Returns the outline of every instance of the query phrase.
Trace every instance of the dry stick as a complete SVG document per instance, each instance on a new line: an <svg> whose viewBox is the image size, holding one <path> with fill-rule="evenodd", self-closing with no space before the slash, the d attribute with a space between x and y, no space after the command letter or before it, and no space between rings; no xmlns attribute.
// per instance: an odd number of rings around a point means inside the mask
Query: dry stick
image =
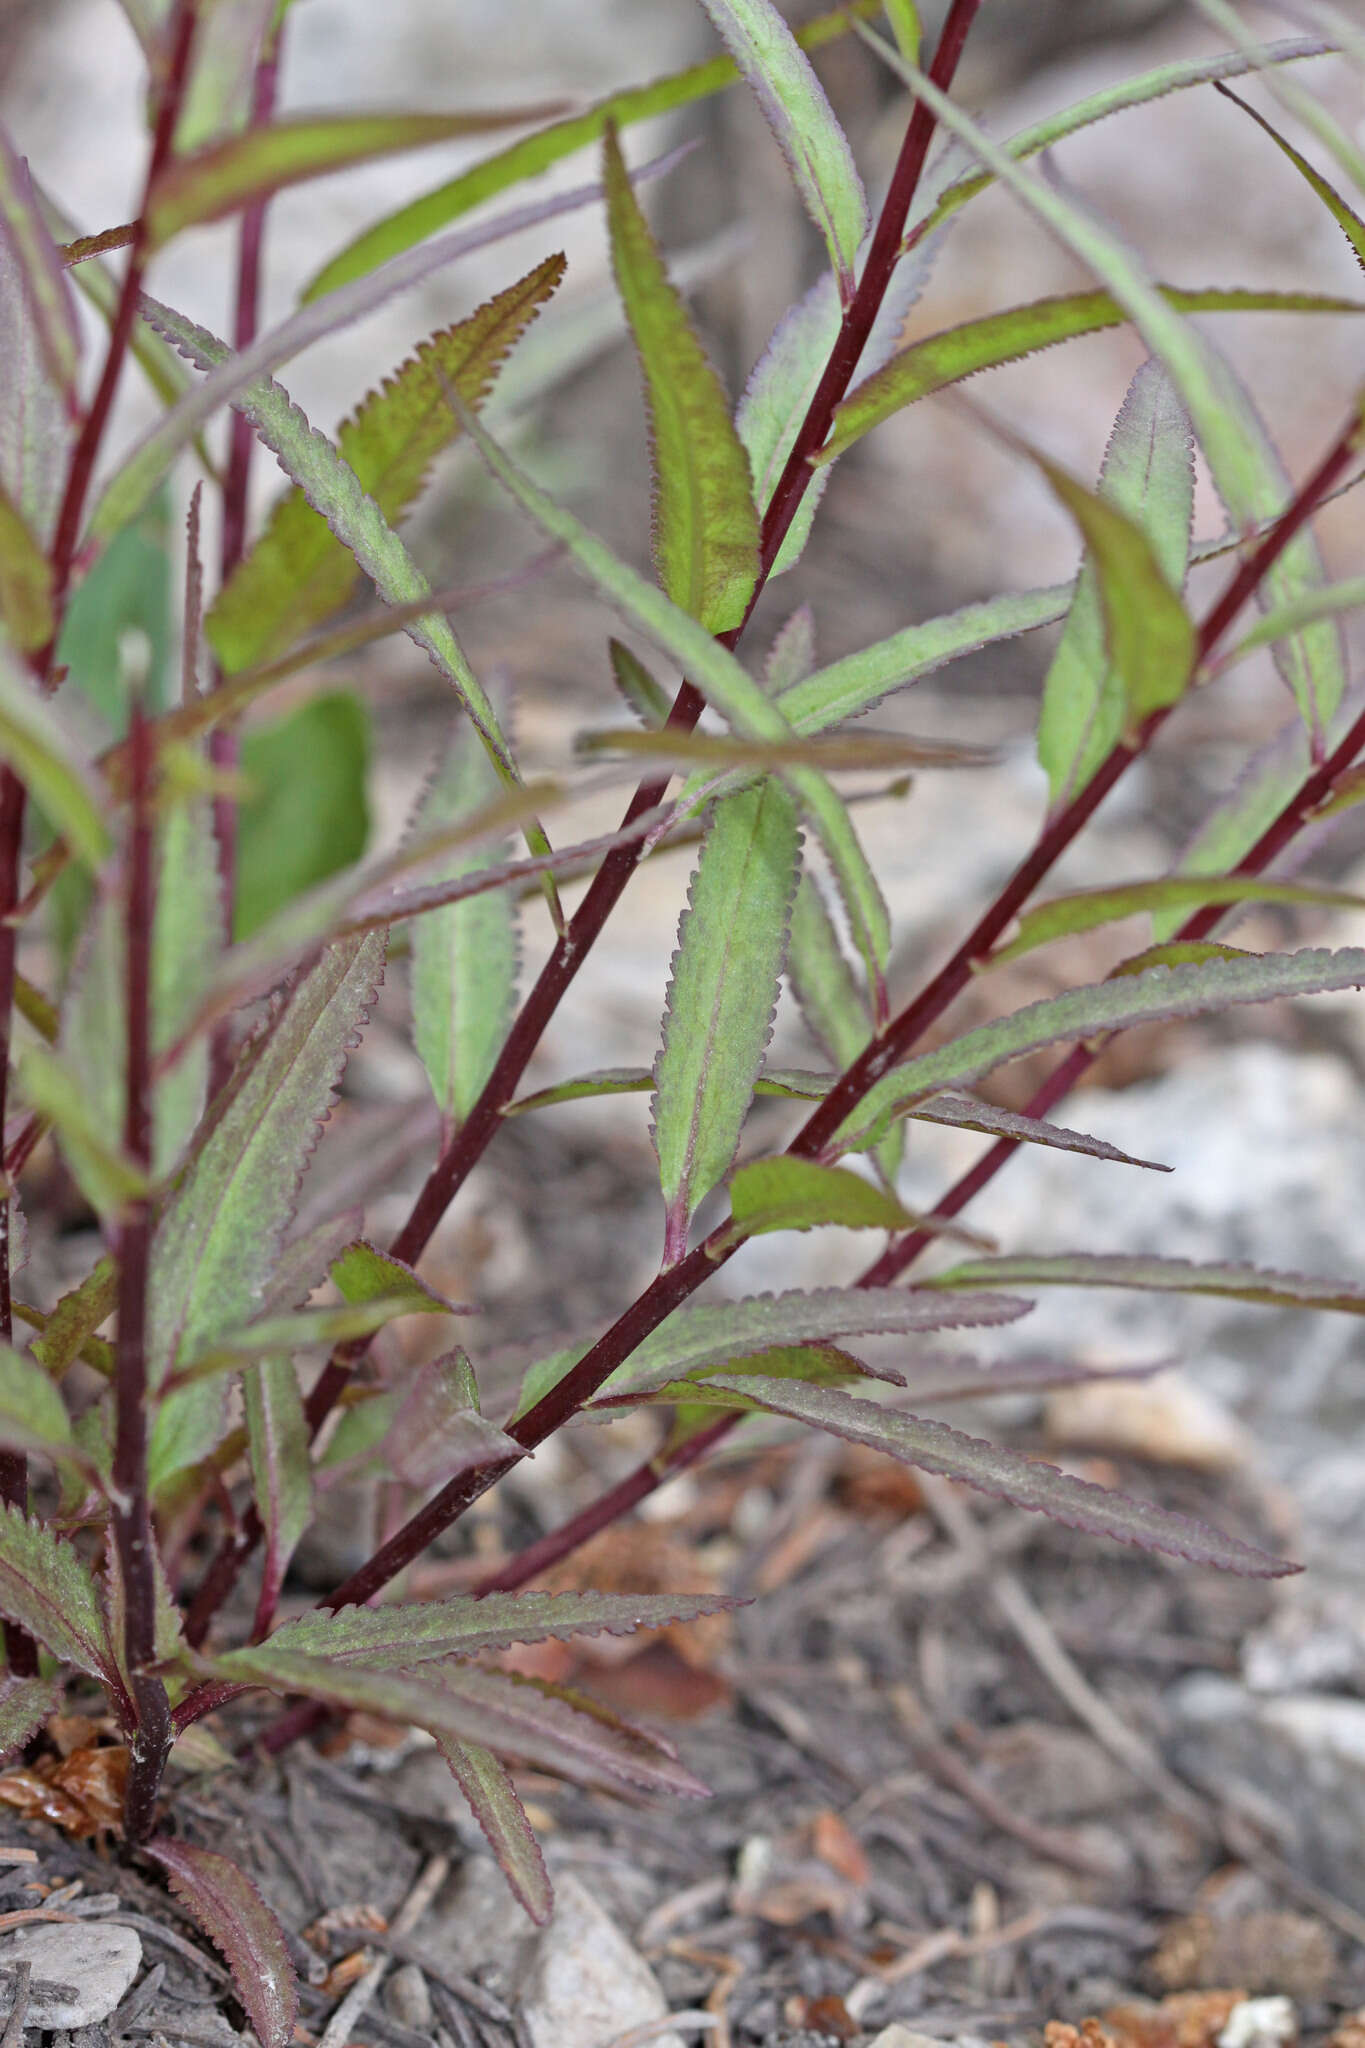
<svg viewBox="0 0 1365 2048"><path fill-rule="evenodd" d="M391 1246L392 1254L413 1265L420 1258L449 1205L496 1132L535 1048L640 861L640 847L630 844L607 856L566 932L560 936L511 1029L481 1095L427 1178L406 1224ZM747 624L812 477L809 459L826 440L835 408L847 391L899 259L901 236L919 184L936 123L925 103L916 101L857 289L843 317L838 337L764 518L760 546L760 572L743 621L720 640L733 649ZM262 1533L254 1508L247 1511L239 1537L226 1541L212 1562L186 1618L186 1638L197 1647ZM952 0L929 75L943 91L949 89L981 0ZM309 1394L306 1411L310 1430L316 1436L363 1353L363 1347L347 1346L333 1355ZM666 722L671 729L692 730L705 704L694 686L684 680ZM670 778L666 774L640 783L622 822L627 827L660 803Z"/></svg>
<svg viewBox="0 0 1365 2048"><path fill-rule="evenodd" d="M331 2017L317 2048L343 2048L351 2039L353 2028L372 2000L390 1966L391 1958L382 1954L356 1982ZM436 1897L449 1872L449 1859L439 1854L430 1859L395 1916L391 1931L395 1936L405 1937L412 1932Z"/></svg>
<svg viewBox="0 0 1365 2048"><path fill-rule="evenodd" d="M166 1685L149 1670L155 1661L157 1590L147 1471L148 1412L146 1344L149 1266L155 1211L149 1193L131 1200L117 1231L119 1269L115 1363L116 1428L111 1487L112 1522L124 1603L124 1662L129 1678L135 1722L125 1806L125 1833L130 1843L145 1840L154 1822L156 1795L173 1734ZM127 859L126 922L126 985L125 1151L149 1180L152 1167L151 1019L152 941L154 915L153 762L149 729L141 701L134 700L130 732L131 828Z"/></svg>
<svg viewBox="0 0 1365 2048"><path fill-rule="evenodd" d="M249 478L255 435L245 414L231 411L229 451L224 487L219 585L226 585L241 560L245 549ZM259 313L263 239L268 196L263 196L244 210L239 231L233 346L240 353L255 339ZM233 927L236 893L237 831L237 797L225 789L213 797L213 813L223 928L230 937ZM268 125L276 103L284 15L269 29L254 73L250 127ZM208 1089L210 1099L220 1090L232 1067L233 1043L229 1021L225 1019L211 1035ZM219 724L211 731L208 752L213 769L230 776L239 766L240 742L234 726ZM214 689L220 689L226 680L220 667L215 666Z"/></svg>

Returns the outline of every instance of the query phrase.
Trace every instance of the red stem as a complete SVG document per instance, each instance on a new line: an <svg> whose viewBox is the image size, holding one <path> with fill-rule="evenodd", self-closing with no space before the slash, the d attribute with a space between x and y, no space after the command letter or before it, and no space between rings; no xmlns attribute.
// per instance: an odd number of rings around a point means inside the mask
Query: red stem
<svg viewBox="0 0 1365 2048"><path fill-rule="evenodd" d="M420 1258L450 1204L500 1126L502 1114L557 1007L600 934L642 856L638 844L608 854L566 932L558 940L511 1029L479 1099L431 1171L391 1251L410 1265ZM759 577L743 622L720 639L733 648L747 624L811 478L808 458L826 441L835 408L847 389L899 259L901 239L936 124L924 103L916 102L856 292L844 314L835 346L763 520ZM240 1533L219 1549L201 1585L185 1622L189 1641L197 1645L261 1535L259 1518L247 1512ZM949 89L981 0L952 0L929 75L942 90ZM337 1352L311 1390L306 1410L315 1435L351 1376L358 1355ZM690 731L705 705L701 694L685 680L669 712L668 727ZM626 827L662 800L668 777L658 777L639 785L622 820Z"/></svg>
<svg viewBox="0 0 1365 2048"><path fill-rule="evenodd" d="M7 1109L18 927L8 921L17 901L25 795L24 786L10 767L0 768L0 1131L4 1126ZM12 1205L10 1176L6 1176L0 1190L0 1340L12 1342L11 1261L10 1257ZM0 1451L0 1503L26 1513L28 1504L28 1462L22 1451ZM37 1673L37 1651L32 1637L16 1624L6 1622L3 1631L7 1669L17 1677L31 1677Z"/></svg>
<svg viewBox="0 0 1365 2048"><path fill-rule="evenodd" d="M125 1603L124 1657L136 1714L125 1808L125 1833L130 1842L144 1841L153 1826L157 1791L173 1736L165 1683L149 1671L156 1658L156 1574L147 1477L148 1423L146 1353L147 1289L154 1218L149 1195L131 1202L119 1229L118 1327L115 1354L116 1429L112 1475L112 1519ZM134 701L129 738L131 831L127 859L126 934L126 1060L125 1151L149 1178L152 1170L151 1013L152 943L155 886L152 799L152 743L143 705Z"/></svg>
<svg viewBox="0 0 1365 2048"><path fill-rule="evenodd" d="M249 504L249 481L255 436L247 417L234 410L230 414L228 463L223 487L220 583L225 586L244 555ZM268 200L265 196L244 210L240 224L233 333L233 347L240 353L255 339L259 319L264 231ZM238 819L236 796L225 793L214 796L213 813L223 928L231 936L235 912ZM278 87L282 21L264 46L254 72L250 126L266 125L273 115ZM210 1048L209 1097L216 1095L231 1071L234 1053L231 1025L226 1018L213 1032ZM208 743L209 761L226 776L239 766L240 744L236 727L226 722L213 728ZM214 688L222 688L225 679L220 669L215 670Z"/></svg>

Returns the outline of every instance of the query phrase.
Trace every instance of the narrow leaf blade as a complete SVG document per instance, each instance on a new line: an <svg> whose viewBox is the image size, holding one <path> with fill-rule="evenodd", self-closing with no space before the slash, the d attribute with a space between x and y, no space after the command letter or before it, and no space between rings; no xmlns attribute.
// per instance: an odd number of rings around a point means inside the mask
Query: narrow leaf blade
<svg viewBox="0 0 1365 2048"><path fill-rule="evenodd" d="M176 1838L158 1837L147 1844L145 1852L166 1870L173 1892L185 1904L228 1963L237 1993L263 2048L289 2048L298 2014L297 1982L283 1930L247 1874L223 1855Z"/></svg>
<svg viewBox="0 0 1365 2048"><path fill-rule="evenodd" d="M489 1748L462 1742L450 1735L439 1735L436 1743L485 1837L517 1901L536 1925L546 1925L553 1911L553 1892L540 1848L510 1775Z"/></svg>

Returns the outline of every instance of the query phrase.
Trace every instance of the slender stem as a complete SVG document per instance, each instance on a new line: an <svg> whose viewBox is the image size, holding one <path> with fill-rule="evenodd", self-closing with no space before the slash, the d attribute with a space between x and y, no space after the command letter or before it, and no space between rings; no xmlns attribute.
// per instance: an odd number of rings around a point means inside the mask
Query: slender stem
<svg viewBox="0 0 1365 2048"><path fill-rule="evenodd" d="M129 257L112 324L102 373L73 451L51 553L53 610L59 619L65 604L85 502L130 341L148 256L147 209L153 187L170 154L187 74L197 14L194 0L177 0L169 33L171 53L150 151L142 204L130 238ZM55 638L36 663L43 675L50 676L55 653Z"/></svg>
<svg viewBox="0 0 1365 2048"><path fill-rule="evenodd" d="M256 435L244 414L230 412L228 460L223 488L220 581L225 586L245 553L250 473ZM256 338L260 307L264 230L268 200L265 196L244 210L240 224L233 329L233 347L240 353ZM235 915L238 817L236 797L224 791L213 798L213 820L224 931L231 935ZM283 21L268 35L254 72L250 126L266 126L275 110ZM228 1078L234 1058L231 1023L225 1018L211 1035L208 1091L211 1099ZM228 776L239 766L240 744L236 726L226 722L215 726L209 737L208 754L213 767ZM221 690L227 678L215 668L214 687Z"/></svg>
<svg viewBox="0 0 1365 2048"><path fill-rule="evenodd" d="M875 1081L947 1006L974 962L984 955L1127 766L1151 740L1167 714L1159 711L1147 719L1133 742L1117 746L1082 795L1054 819L964 946L921 996L887 1026L845 1073L789 1146L789 1156L808 1156L820 1148ZM676 1265L660 1274L574 1366L508 1429L523 1451L530 1451L578 1412L647 1337L739 1248L727 1221ZM465 1471L432 1498L324 1603L330 1607L369 1600L512 1468L517 1458L504 1457ZM1197 636L1197 659L1202 660L1231 623L1254 584L1275 562L1350 458L1361 430L1354 417L1285 513L1217 600ZM1309 809L1331 788L1327 763L1310 780ZM1355 757L1345 740L1332 757L1337 773Z"/></svg>
<svg viewBox="0 0 1365 2048"><path fill-rule="evenodd" d="M17 901L25 795L24 786L10 767L0 768L0 1131L7 1114L15 971L18 931L9 919ZM0 1182L0 1341L12 1341L11 1262L12 1180L7 1173ZM0 1502L26 1513L28 1504L27 1460L23 1452L8 1450L0 1453ZM3 1631L7 1669L19 1677L30 1677L37 1672L37 1651L32 1637L16 1624L6 1622Z"/></svg>
<svg viewBox="0 0 1365 2048"><path fill-rule="evenodd" d="M560 936L511 1029L479 1099L433 1167L391 1251L409 1264L418 1261L450 1204L500 1126L503 1114L546 1028L625 889L642 855L634 844L608 854L566 932ZM844 314L834 348L765 515L760 543L760 574L743 621L721 640L733 648L748 622L812 476L808 458L826 440L835 408L847 390L900 256L901 237L922 173L936 122L926 106L918 101L911 114L898 160L856 292ZM199 1643L262 1533L248 1513L237 1536L225 1543L213 1560L186 1619L190 1642ZM952 0L929 75L944 90L949 89L981 0ZM314 1434L327 1417L361 1354L336 1353L309 1395L308 1418ZM705 705L701 694L685 680L669 712L668 727L690 731ZM622 823L627 826L662 801L668 777L645 780L634 793Z"/></svg>
<svg viewBox="0 0 1365 2048"><path fill-rule="evenodd" d="M153 1217L150 1195L131 1201L118 1230L119 1269L115 1363L116 1428L113 1461L112 1520L124 1598L125 1624L124 1652L136 1715L125 1809L125 1833L132 1843L145 1839L153 1824L157 1791L173 1736L165 1684L149 1670L156 1658L156 1572L147 1475L148 1413L146 1347L147 1297ZM152 748L143 705L135 700L130 729L131 827L127 858L126 931L126 1091L124 1144L129 1157L150 1177L152 1165L151 1018L152 944L155 890L152 797Z"/></svg>

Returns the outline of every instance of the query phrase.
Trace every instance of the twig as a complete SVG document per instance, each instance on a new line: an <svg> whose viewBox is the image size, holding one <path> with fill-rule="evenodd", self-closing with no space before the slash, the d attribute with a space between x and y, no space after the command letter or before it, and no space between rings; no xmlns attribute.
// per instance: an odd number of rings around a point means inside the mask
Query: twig
<svg viewBox="0 0 1365 2048"><path fill-rule="evenodd" d="M346 2048L354 2026L370 2004L391 1964L392 1957L382 1954L354 1984L330 2018L317 2048ZM411 1933L430 1906L449 1873L449 1858L439 1854L430 1859L393 1919L391 1932L400 1939Z"/></svg>
<svg viewBox="0 0 1365 2048"><path fill-rule="evenodd" d="M28 2011L32 1973L32 1963L27 1960L20 1960L15 1967L16 1982L12 2006L2 2034L0 2034L0 2048L19 2048Z"/></svg>

